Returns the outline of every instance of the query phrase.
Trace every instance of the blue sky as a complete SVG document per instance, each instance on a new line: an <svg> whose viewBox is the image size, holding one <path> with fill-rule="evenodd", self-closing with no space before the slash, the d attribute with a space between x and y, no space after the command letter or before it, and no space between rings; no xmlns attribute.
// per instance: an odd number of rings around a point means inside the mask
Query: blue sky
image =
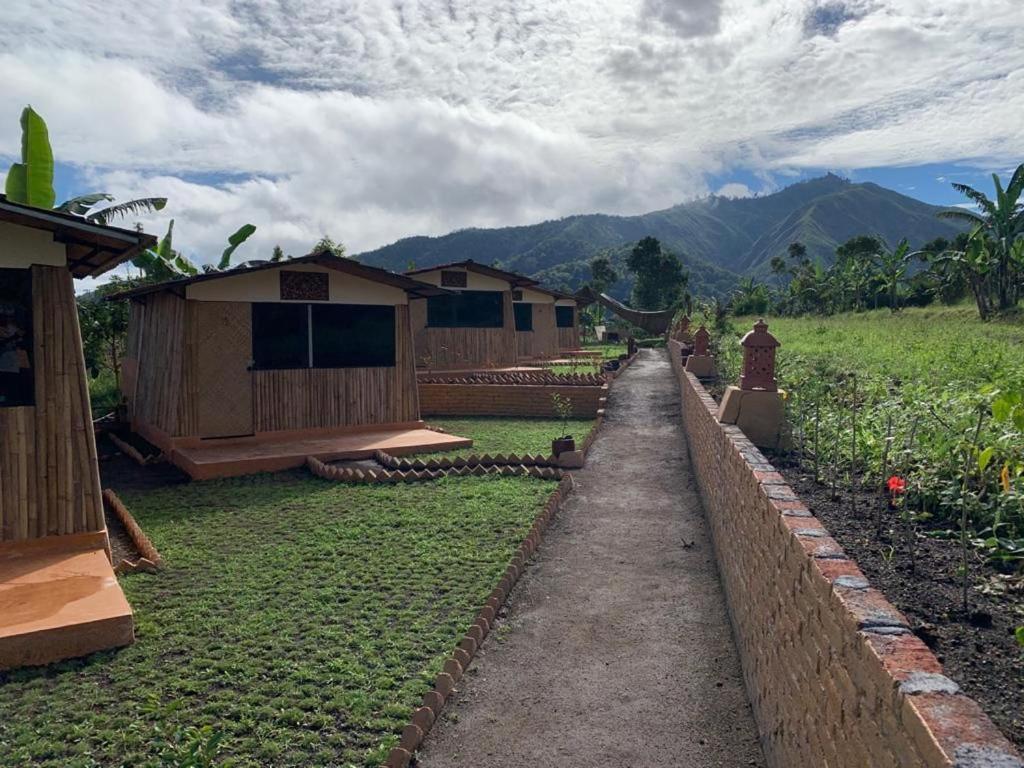
<svg viewBox="0 0 1024 768"><path fill-rule="evenodd" d="M959 204L951 179L990 189L989 170L1008 171L1024 160L1024 5L1018 0L308 0L245 2L234 0L175 0L173 6L110 0L102 4L64 0L26 0L0 4L0 159L9 161L19 149L18 114L29 102L47 119L57 159L60 196L103 190L118 197L167 196L167 210L140 223L159 234L174 217L176 245L200 261L214 261L228 234L249 221L259 229L239 254L259 259L276 244L300 254L326 233L358 253L414 234L439 234L465 227L523 224L580 213L639 214L710 194L760 194L831 170L854 181L871 181L934 204Z"/></svg>

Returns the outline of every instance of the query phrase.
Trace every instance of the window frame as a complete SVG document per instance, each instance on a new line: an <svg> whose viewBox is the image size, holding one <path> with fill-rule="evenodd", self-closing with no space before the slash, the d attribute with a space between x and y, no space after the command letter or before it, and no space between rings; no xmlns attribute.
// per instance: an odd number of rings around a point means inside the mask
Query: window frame
<svg viewBox="0 0 1024 768"><path fill-rule="evenodd" d="M575 328L575 307L567 305L555 305L555 323L557 328ZM561 318L565 316L568 312L568 323L564 323Z"/></svg>
<svg viewBox="0 0 1024 768"><path fill-rule="evenodd" d="M446 329L463 328L488 329L501 329L506 327L505 314L505 291L482 291L466 290L464 291L451 291L447 294L427 297L427 310L426 327L431 328L442 328ZM471 296L487 296L496 297L497 305L496 324L481 324L460 319L460 310L463 315L467 313L467 307L460 308L459 302Z"/></svg>
<svg viewBox="0 0 1024 768"><path fill-rule="evenodd" d="M529 302L514 302L513 309L515 328L516 332L533 332L534 328L533 319L534 319L533 304ZM524 310L528 310L526 327L520 327L520 312Z"/></svg>

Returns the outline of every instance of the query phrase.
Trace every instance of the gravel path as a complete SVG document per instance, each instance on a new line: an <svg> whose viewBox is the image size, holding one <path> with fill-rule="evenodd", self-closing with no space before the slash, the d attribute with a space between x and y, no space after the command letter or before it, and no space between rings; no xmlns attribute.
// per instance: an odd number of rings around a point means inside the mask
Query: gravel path
<svg viewBox="0 0 1024 768"><path fill-rule="evenodd" d="M677 387L664 350L646 350L612 387L606 422L583 469L575 474L577 488L551 523L536 558L513 592L506 617L496 625L419 754L419 765L424 767L631 768L764 766L731 634L711 543L691 470L681 426Z"/></svg>

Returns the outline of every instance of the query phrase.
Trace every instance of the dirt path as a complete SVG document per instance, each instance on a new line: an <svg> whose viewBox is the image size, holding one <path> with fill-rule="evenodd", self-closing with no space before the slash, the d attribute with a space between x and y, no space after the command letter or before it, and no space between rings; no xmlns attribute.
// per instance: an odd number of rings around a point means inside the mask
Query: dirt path
<svg viewBox="0 0 1024 768"><path fill-rule="evenodd" d="M607 419L584 469L576 473L577 488L549 529L536 559L512 594L507 617L496 626L419 754L419 765L427 767L638 768L764 765L731 634L708 531L692 476L680 420L677 386L663 350L645 350L612 388Z"/></svg>

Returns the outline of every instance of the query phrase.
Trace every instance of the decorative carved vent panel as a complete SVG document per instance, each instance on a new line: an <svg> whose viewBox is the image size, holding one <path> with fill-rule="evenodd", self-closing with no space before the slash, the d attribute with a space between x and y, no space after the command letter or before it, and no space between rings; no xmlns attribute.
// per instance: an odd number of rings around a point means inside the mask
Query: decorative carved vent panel
<svg viewBox="0 0 1024 768"><path fill-rule="evenodd" d="M467 288L467 273L459 271L441 270L441 287L463 288Z"/></svg>
<svg viewBox="0 0 1024 768"><path fill-rule="evenodd" d="M329 301L329 275L325 273L281 270L279 273L280 277L280 300L309 301Z"/></svg>

